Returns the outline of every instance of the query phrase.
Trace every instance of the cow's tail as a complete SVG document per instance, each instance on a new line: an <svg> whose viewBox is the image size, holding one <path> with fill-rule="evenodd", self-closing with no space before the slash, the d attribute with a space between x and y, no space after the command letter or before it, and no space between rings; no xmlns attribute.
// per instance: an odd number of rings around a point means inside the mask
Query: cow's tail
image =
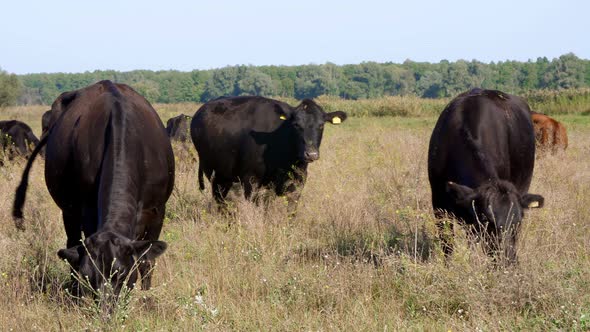
<svg viewBox="0 0 590 332"><path fill-rule="evenodd" d="M22 175L21 181L19 185L16 190L13 207L12 213L16 228L20 230L24 230L23 215L23 208L25 201L26 197L26 193L28 186L28 182L30 170L34 161L36 157L44 146L46 145L49 135L45 134L42 138L41 141L37 144L30 157L28 158L27 163Z"/></svg>
<svg viewBox="0 0 590 332"><path fill-rule="evenodd" d="M203 171L201 163L199 163L198 174L198 175L199 188L202 192L205 188L203 176Z"/></svg>

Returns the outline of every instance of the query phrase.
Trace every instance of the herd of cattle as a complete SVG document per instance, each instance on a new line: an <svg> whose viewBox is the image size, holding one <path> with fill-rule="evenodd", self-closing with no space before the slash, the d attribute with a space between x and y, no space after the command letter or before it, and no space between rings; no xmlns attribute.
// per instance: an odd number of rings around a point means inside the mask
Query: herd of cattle
<svg viewBox="0 0 590 332"><path fill-rule="evenodd" d="M203 173L211 183L213 198L221 205L234 182L242 184L246 198L250 198L255 187L265 187L288 199L290 212L294 212L307 175L308 164L319 159L324 123L339 124L347 119L346 112L327 113L312 100L303 100L296 108L276 100L254 96L219 98L202 105L193 117L182 115L169 119L166 129L149 102L127 85L103 81L85 88L61 94L42 118L42 135L39 141L27 125L18 121L0 121L5 161L21 155L29 156L20 183L15 193L13 215L17 227L24 230L23 211L31 166L39 153L45 154L45 179L48 190L62 212L67 239L66 248L59 250L58 256L68 261L73 269L87 278L94 289L102 288L108 281L117 294L124 284L131 288L141 274L142 288L149 289L155 259L166 250L166 243L159 240L167 201L174 186L175 162L170 140L188 141L189 132L199 157L198 181L200 189L204 189ZM567 148L567 135L563 125L545 115L533 112L522 98L493 90L473 89L454 98L440 115L431 137L428 154L428 174L432 192L432 202L445 255L450 255L453 249L452 226L446 217L453 216L470 227L482 239L488 254L511 263L516 261L515 243L524 210L543 206L543 196L528 193L534 166L536 148L554 151Z"/></svg>

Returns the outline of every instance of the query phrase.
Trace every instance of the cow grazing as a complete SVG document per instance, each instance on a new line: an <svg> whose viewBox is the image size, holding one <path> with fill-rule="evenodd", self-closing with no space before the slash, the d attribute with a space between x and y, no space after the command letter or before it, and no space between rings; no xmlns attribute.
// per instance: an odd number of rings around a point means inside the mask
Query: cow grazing
<svg viewBox="0 0 590 332"><path fill-rule="evenodd" d="M286 195L289 204L289 211L294 212L301 189L305 182L308 164L319 159L319 151L325 122L338 124L347 119L346 113L340 111L325 113L321 107L312 100L304 100L296 107L271 99L253 96L219 98L204 104L195 114L191 123L191 136L199 156L199 189L204 190L203 172L212 183L213 195L217 202L222 203L233 183L239 182L243 185L246 198L250 198L254 187L260 186L273 189L278 196Z"/></svg>
<svg viewBox="0 0 590 332"><path fill-rule="evenodd" d="M451 214L471 227L475 234L484 238L485 248L490 255L502 249L507 262L514 262L516 258L515 246L519 228L526 208L542 207L544 200L542 196L528 193L533 171L535 155L535 144L533 128L529 113L529 108L525 101L519 97L492 90L473 89L456 97L444 110L440 116L431 137L428 155L428 172L432 193L432 204L437 218L443 218L446 213ZM443 250L447 256L453 251L452 236L445 236L443 221L438 223Z"/></svg>
<svg viewBox="0 0 590 332"><path fill-rule="evenodd" d="M548 116L543 114L531 111L531 117L534 128L536 141L538 150L543 151L551 151L553 154L560 150L565 150L568 145L567 131L564 125Z"/></svg>
<svg viewBox="0 0 590 332"><path fill-rule="evenodd" d="M0 121L0 142L5 156L6 156L11 160L18 155L23 156L28 156L33 149L31 146L35 146L40 142L34 134L29 126L21 121L13 120L9 120L7 121Z"/></svg>
<svg viewBox="0 0 590 332"><path fill-rule="evenodd" d="M66 260L83 278L87 277L92 287L98 291L109 281L117 295L125 281L130 288L138 279L136 265L142 277L142 289L150 288L151 272L155 258L165 251L166 243L158 240L163 222L166 202L172 191L174 180L174 159L170 142L160 119L150 104L141 96L127 85L102 81L86 88L61 94L52 105L51 113L54 121L28 161L15 197L13 213L17 227L22 228L22 208L24 204L30 168L41 147L46 145L45 179L49 192L62 211L67 239L67 248L58 251L58 256ZM81 231L86 237L81 245Z"/></svg>
<svg viewBox="0 0 590 332"><path fill-rule="evenodd" d="M176 140L181 142L185 142L189 140L189 135L190 123L191 117L183 114L182 114L175 117L171 118L167 121L166 131L168 135L171 140Z"/></svg>

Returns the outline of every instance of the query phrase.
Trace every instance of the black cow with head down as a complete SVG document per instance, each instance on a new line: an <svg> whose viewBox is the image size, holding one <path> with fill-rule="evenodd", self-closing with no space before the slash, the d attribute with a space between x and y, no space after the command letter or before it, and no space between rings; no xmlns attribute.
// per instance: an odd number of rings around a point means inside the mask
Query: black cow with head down
<svg viewBox="0 0 590 332"><path fill-rule="evenodd" d="M166 243L158 240L163 222L166 202L172 191L174 180L174 160L170 142L159 117L147 101L127 85L102 81L83 89L64 93L57 98L51 108L52 124L28 161L15 197L13 212L17 227L22 228L22 213L30 168L40 148L46 144L45 180L50 194L62 211L67 240L67 248L58 251L59 257L68 261L82 276L87 277L93 289L101 289L109 281L117 294L125 282L131 288L136 281L138 269L142 277L142 289L150 288L154 259L165 251ZM81 231L85 237L81 244Z"/></svg>
<svg viewBox="0 0 590 332"><path fill-rule="evenodd" d="M319 152L325 122L338 124L347 119L346 113L339 111L327 113L312 100L303 100L298 106L294 107L276 100L254 96L242 96L216 99L205 104L196 112L191 123L191 136L199 156L199 187L204 190L203 173L212 181L213 195L217 202L222 202L226 196L233 183L239 182L243 185L246 198L250 198L254 188L259 186L272 188L278 196L284 195L288 198L290 212L294 212L298 198L306 177L308 164L319 159Z"/></svg>
<svg viewBox="0 0 590 332"><path fill-rule="evenodd" d="M5 155L10 159L12 159L18 155L27 157L32 151L34 147L39 143L39 139L34 134L30 127L26 123L16 120L9 120L5 121L0 121L0 144Z"/></svg>
<svg viewBox="0 0 590 332"><path fill-rule="evenodd" d="M166 130L170 139L172 140L176 140L181 142L185 142L189 140L190 136L190 125L191 117L183 114L170 118L167 122Z"/></svg>
<svg viewBox="0 0 590 332"><path fill-rule="evenodd" d="M542 207L544 200L542 196L527 193L533 173L535 154L535 138L528 105L522 98L493 90L474 89L456 97L442 112L432 134L428 154L428 171L432 194L432 202L436 217L441 218L447 213L451 214L473 228L476 234L483 235L488 253L492 254L503 248L507 262L514 262L516 258L515 246L519 228L526 209L534 207ZM448 255L452 252L452 238L443 235L443 224L439 223L444 253Z"/></svg>

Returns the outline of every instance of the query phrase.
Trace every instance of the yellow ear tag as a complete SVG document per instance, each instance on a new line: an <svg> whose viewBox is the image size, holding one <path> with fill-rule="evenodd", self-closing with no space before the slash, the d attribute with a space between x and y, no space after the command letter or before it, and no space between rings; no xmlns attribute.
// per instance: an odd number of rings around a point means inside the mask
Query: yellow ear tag
<svg viewBox="0 0 590 332"><path fill-rule="evenodd" d="M535 208L539 207L539 203L538 201L534 201L530 203L529 203L528 207L531 208Z"/></svg>
<svg viewBox="0 0 590 332"><path fill-rule="evenodd" d="M332 123L335 124L340 124L341 122L341 118L340 118L337 116L336 116L332 118Z"/></svg>
<svg viewBox="0 0 590 332"><path fill-rule="evenodd" d="M279 119L280 118L282 120L286 120L287 119L285 115L280 115Z"/></svg>

